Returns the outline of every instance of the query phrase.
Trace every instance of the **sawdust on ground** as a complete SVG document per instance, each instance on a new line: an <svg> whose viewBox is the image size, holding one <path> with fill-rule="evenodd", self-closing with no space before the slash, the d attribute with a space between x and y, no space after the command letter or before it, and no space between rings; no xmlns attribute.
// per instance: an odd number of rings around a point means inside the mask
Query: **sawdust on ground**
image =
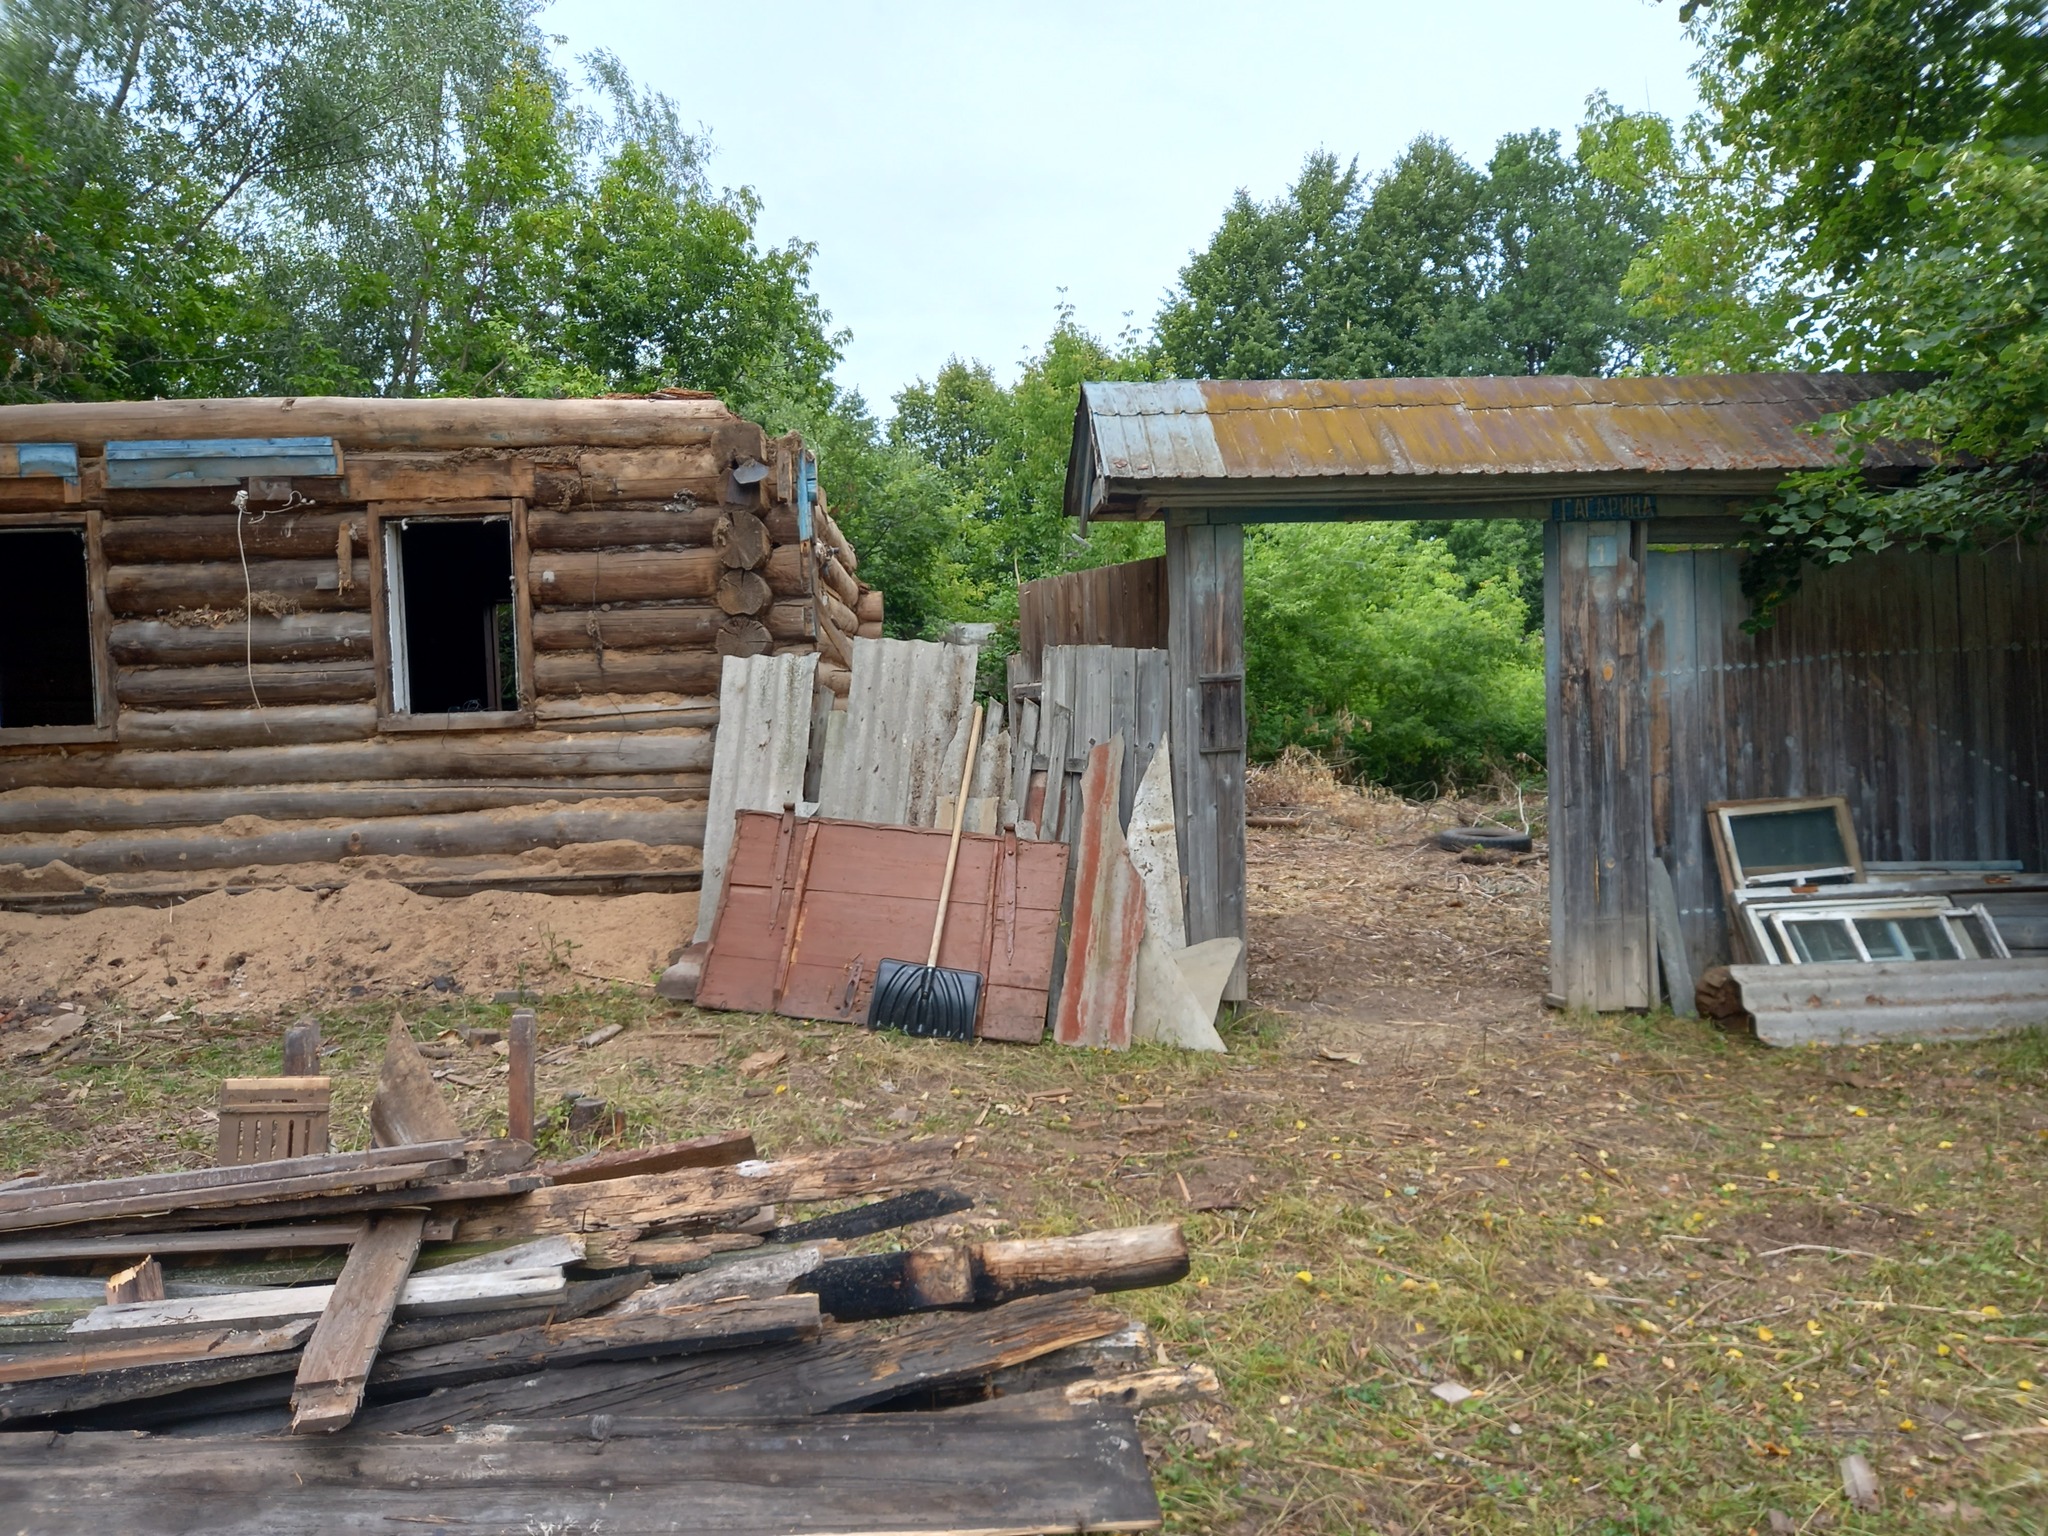
<svg viewBox="0 0 2048 1536"><path fill-rule="evenodd" d="M272 888L233 894L218 890L169 907L112 906L66 916L0 912L0 1007L19 1001L64 999L144 1011L158 1008L246 1014L418 991L484 993L524 986L551 990L598 980L645 985L687 940L696 923L696 893L570 896L494 891L454 899L418 895L392 880L363 876L331 889Z"/></svg>

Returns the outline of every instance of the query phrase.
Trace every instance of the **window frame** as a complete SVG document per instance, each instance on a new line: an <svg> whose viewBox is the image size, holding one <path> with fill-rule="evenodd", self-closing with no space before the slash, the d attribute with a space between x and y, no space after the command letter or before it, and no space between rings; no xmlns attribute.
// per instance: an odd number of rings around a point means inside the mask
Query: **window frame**
<svg viewBox="0 0 2048 1536"><path fill-rule="evenodd" d="M1811 899L1743 902L1741 906L1752 944L1767 964L1794 966L1815 963L1924 964L1933 962L1892 957L1873 958L1857 923L1863 920L1890 918L1931 918L1941 923L1957 952L1955 959L1964 961L2010 958L2010 951L1985 905L1980 903L1964 908L1944 896L1913 898ZM1841 924L1858 956L1853 960L1830 962L1810 962L1799 959L1786 931L1786 923L1825 921ZM1979 954L1977 942L1963 926L1964 920L1974 920L1995 953Z"/></svg>
<svg viewBox="0 0 2048 1536"><path fill-rule="evenodd" d="M395 502L366 504L371 591L372 643L379 731L387 733L477 731L531 728L536 720L534 681L535 652L528 567L527 503L522 497L454 502ZM386 557L387 526L426 520L477 521L506 517L510 525L514 640L518 673L518 709L456 713L415 713L394 708L393 608Z"/></svg>
<svg viewBox="0 0 2048 1536"><path fill-rule="evenodd" d="M0 727L0 746L64 745L115 741L119 715L117 681L111 655L111 613L106 594L106 565L101 536L102 512L96 508L70 508L0 513L0 533L82 529L85 549L88 609L88 629L94 696L94 723L87 725Z"/></svg>

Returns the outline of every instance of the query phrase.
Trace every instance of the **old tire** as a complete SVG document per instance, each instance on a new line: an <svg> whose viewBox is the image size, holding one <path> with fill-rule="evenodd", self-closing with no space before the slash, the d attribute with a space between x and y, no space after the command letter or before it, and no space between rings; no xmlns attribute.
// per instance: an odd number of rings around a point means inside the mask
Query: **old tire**
<svg viewBox="0 0 2048 1536"><path fill-rule="evenodd" d="M1447 851L1460 852L1472 849L1482 849L1513 853L1526 853L1532 851L1533 841L1530 833L1488 828L1453 828L1441 831L1435 835L1436 845Z"/></svg>

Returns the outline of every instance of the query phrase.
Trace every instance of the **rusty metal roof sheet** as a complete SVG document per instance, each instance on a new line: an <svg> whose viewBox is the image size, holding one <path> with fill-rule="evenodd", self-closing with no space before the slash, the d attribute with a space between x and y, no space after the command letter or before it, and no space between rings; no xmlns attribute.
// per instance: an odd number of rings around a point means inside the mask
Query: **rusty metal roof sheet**
<svg viewBox="0 0 2048 1536"><path fill-rule="evenodd" d="M1809 424L1862 400L1926 381L1920 374L1770 374L1596 378L1537 376L1361 380L1180 381L1083 385L1067 488L1067 511L1075 515L1147 515L1159 507L1261 502L1330 505L1455 497L1494 499L1565 489L1616 489L1648 482L1754 495L1790 472L1832 463L1834 447ZM1885 446L1867 459L1872 468L1912 468L1928 461L1909 447Z"/></svg>

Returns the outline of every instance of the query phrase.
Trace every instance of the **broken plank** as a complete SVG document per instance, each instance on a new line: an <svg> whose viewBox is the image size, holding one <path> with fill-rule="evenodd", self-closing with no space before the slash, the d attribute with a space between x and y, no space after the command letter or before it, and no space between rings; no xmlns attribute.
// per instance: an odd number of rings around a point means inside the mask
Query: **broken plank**
<svg viewBox="0 0 2048 1536"><path fill-rule="evenodd" d="M354 1245L302 1356L294 1385L292 1434L327 1433L343 1428L355 1417L374 1360L418 1254L424 1212L396 1212L374 1219L363 1239Z"/></svg>
<svg viewBox="0 0 2048 1536"><path fill-rule="evenodd" d="M321 1314L336 1288L332 1285L294 1287L97 1308L71 1326L71 1337L140 1337L210 1326L257 1326ZM533 1305L560 1298L564 1285L559 1268L484 1275L420 1275L408 1280L396 1305L410 1315L465 1309L485 1310Z"/></svg>
<svg viewBox="0 0 2048 1536"><path fill-rule="evenodd" d="M142 1194L103 1199L81 1199L34 1209L0 1212L0 1231L21 1231L152 1216L175 1216L184 1221L209 1210L219 1212L215 1220L246 1221L266 1214L259 1207L274 1202L296 1204L304 1197L342 1191L384 1190L393 1193L393 1203L405 1203L414 1183L460 1175L465 1164L457 1157L319 1174L295 1176L163 1194ZM283 1166L279 1163L250 1165L250 1172Z"/></svg>
<svg viewBox="0 0 2048 1536"><path fill-rule="evenodd" d="M152 1257L146 1257L136 1264L116 1272L104 1282L104 1298L107 1305L164 1300L166 1296L163 1271L159 1263Z"/></svg>
<svg viewBox="0 0 2048 1536"><path fill-rule="evenodd" d="M787 1295L566 1321L391 1354L376 1364L370 1380L378 1387L449 1387L541 1370L590 1363L666 1358L814 1338L822 1322L815 1296Z"/></svg>
<svg viewBox="0 0 2048 1536"><path fill-rule="evenodd" d="M120 1179L37 1186L0 1193L0 1213L10 1214L78 1203L100 1203L133 1197L186 1198L298 1178L385 1170L395 1166L462 1157L463 1146L459 1135L432 1144L275 1160L260 1166L215 1167Z"/></svg>
<svg viewBox="0 0 2048 1536"><path fill-rule="evenodd" d="M854 1149L711 1169L688 1169L540 1189L511 1200L461 1210L456 1238L463 1241L614 1229L641 1233L667 1225L742 1217L767 1204L786 1201L833 1200L891 1193L905 1186L926 1182L952 1162L956 1142L933 1141L873 1149Z"/></svg>
<svg viewBox="0 0 2048 1536"><path fill-rule="evenodd" d="M527 1242L504 1247L443 1263L435 1262L432 1256L425 1256L420 1263L436 1274L485 1273L518 1269L543 1268L583 1263L587 1245L582 1237L571 1234L559 1234ZM462 1245L451 1245L460 1253Z"/></svg>
<svg viewBox="0 0 2048 1536"><path fill-rule="evenodd" d="M1022 1300L980 1313L931 1312L911 1319L886 1337L856 1328L830 1328L813 1343L780 1345L623 1369L612 1365L575 1366L529 1378L477 1384L371 1410L358 1422L380 1430L422 1431L457 1423L588 1416L593 1413L650 1414L726 1419L853 1413L931 1387L973 1379L1046 1353L1118 1331L1125 1319L1094 1304L1085 1291Z"/></svg>
<svg viewBox="0 0 2048 1536"><path fill-rule="evenodd" d="M364 1232L362 1221L336 1221L272 1227L146 1232L132 1235L31 1237L0 1241L0 1264L70 1260L113 1259L138 1255L206 1254L349 1246Z"/></svg>
<svg viewBox="0 0 2048 1536"><path fill-rule="evenodd" d="M197 1388L288 1371L294 1354L314 1325L309 1319L276 1328L207 1334L211 1347L203 1350L189 1338L171 1338L66 1353L61 1359L75 1367L0 1385L0 1423L12 1424L82 1412L111 1404L163 1397ZM141 1359L149 1343L184 1353L159 1360ZM60 1357L46 1357L35 1362L40 1367Z"/></svg>
<svg viewBox="0 0 2048 1536"><path fill-rule="evenodd" d="M813 1246L748 1255L638 1292L613 1308L613 1316L624 1316L681 1306L700 1305L745 1298L756 1299L781 1296L795 1289L809 1291L812 1287L799 1283L820 1265L824 1256L819 1248Z"/></svg>
<svg viewBox="0 0 2048 1536"><path fill-rule="evenodd" d="M556 1185L588 1182L633 1175L662 1173L684 1168L731 1166L757 1157L754 1139L749 1132L735 1130L652 1147L604 1151L569 1160L542 1164L537 1169Z"/></svg>
<svg viewBox="0 0 2048 1536"><path fill-rule="evenodd" d="M370 1114L374 1141L379 1147L394 1147L461 1139L462 1131L454 1111L433 1081L431 1072L402 1016L394 1016Z"/></svg>
<svg viewBox="0 0 2048 1536"><path fill-rule="evenodd" d="M1129 1047L1136 996L1138 952L1145 928L1144 886L1131 861L1119 818L1120 777L1123 751L1122 736L1114 736L1090 750L1081 782L1081 810L1075 849L1074 901L1068 953L1054 1021L1054 1036L1062 1045L1122 1050Z"/></svg>
<svg viewBox="0 0 2048 1536"><path fill-rule="evenodd" d="M764 1235L769 1243L794 1244L829 1239L850 1240L944 1216L972 1207L972 1198L948 1187L916 1190L806 1221L777 1226Z"/></svg>
<svg viewBox="0 0 2048 1536"><path fill-rule="evenodd" d="M62 1346L16 1357L0 1358L0 1386L70 1375L75 1376L198 1360L215 1360L255 1354L271 1354L296 1347L311 1329L311 1322L301 1320L269 1329L240 1330L216 1328L154 1338Z"/></svg>
<svg viewBox="0 0 2048 1536"><path fill-rule="evenodd" d="M523 1174L485 1179L450 1178L447 1182L409 1183L401 1186L287 1198L266 1202L257 1213L234 1208L188 1210L165 1215L131 1217L120 1222L118 1233L92 1232L88 1235L135 1236L167 1228L177 1231L246 1222L254 1216L283 1223L316 1221L331 1216L360 1216L397 1207L424 1205L459 1205L500 1200L538 1188L545 1182L536 1175ZM452 1238L452 1230L439 1233L440 1241ZM152 1251L147 1243L133 1252ZM438 1168L454 1166L450 1163L429 1165Z"/></svg>
<svg viewBox="0 0 2048 1536"><path fill-rule="evenodd" d="M699 1425L615 1423L596 1445L587 1424L494 1427L488 1448L458 1436L410 1437L348 1433L341 1442L161 1439L115 1434L0 1437L0 1501L13 1524L30 1531L121 1531L126 1536L166 1536L190 1531L198 1509L211 1536L330 1536L334 1533L434 1529L473 1533L546 1529L630 1533L685 1528L701 1536L756 1536L762 1532L896 1533L900 1536L1032 1536L1037 1533L1151 1531L1161 1523L1139 1434L1128 1410L1087 1405L1031 1414L885 1414L815 1422Z"/></svg>

